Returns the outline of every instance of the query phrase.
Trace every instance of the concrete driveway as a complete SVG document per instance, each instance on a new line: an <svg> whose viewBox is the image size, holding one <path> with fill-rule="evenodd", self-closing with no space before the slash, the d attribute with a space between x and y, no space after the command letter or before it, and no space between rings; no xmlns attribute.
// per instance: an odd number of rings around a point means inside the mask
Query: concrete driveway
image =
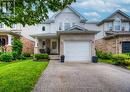
<svg viewBox="0 0 130 92"><path fill-rule="evenodd" d="M51 61L47 69L42 75L35 87L33 91L34 92L130 92L130 71L112 65L102 64L94 64L90 63L90 64L70 63L66 63L62 64L63 63L58 63L58 61Z"/></svg>

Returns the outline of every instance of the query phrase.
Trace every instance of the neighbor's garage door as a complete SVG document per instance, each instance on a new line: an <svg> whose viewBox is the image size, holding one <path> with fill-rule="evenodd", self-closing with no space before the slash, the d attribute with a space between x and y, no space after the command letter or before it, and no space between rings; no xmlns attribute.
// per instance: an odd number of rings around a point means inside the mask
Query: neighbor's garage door
<svg viewBox="0 0 130 92"><path fill-rule="evenodd" d="M65 61L72 62L86 62L91 61L91 47L90 42L86 41L65 41L64 44L64 49Z"/></svg>
<svg viewBox="0 0 130 92"><path fill-rule="evenodd" d="M130 52L130 41L125 41L127 42L122 42L122 53L126 53Z"/></svg>

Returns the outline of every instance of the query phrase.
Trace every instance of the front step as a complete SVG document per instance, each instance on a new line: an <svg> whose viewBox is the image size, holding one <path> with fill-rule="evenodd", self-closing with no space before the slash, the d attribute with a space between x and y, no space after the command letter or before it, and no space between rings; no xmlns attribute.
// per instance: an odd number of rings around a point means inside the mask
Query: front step
<svg viewBox="0 0 130 92"><path fill-rule="evenodd" d="M60 60L60 55L49 55L51 61L52 60Z"/></svg>

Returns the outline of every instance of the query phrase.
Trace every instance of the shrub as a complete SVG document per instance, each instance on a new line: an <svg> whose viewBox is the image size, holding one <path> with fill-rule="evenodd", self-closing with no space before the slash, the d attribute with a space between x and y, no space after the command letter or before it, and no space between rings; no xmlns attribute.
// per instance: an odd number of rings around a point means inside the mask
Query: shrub
<svg viewBox="0 0 130 92"><path fill-rule="evenodd" d="M117 65L126 66L130 64L129 60L130 58L128 55L124 54L114 54L112 59L113 63L113 64Z"/></svg>
<svg viewBox="0 0 130 92"><path fill-rule="evenodd" d="M41 59L49 59L49 55L47 54L34 54L34 58L38 60Z"/></svg>
<svg viewBox="0 0 130 92"><path fill-rule="evenodd" d="M13 56L12 53L7 52L0 55L0 60L5 62L9 62L13 60Z"/></svg>
<svg viewBox="0 0 130 92"><path fill-rule="evenodd" d="M113 64L112 60L107 60L99 59L98 62L106 63L111 64Z"/></svg>
<svg viewBox="0 0 130 92"><path fill-rule="evenodd" d="M31 57L31 54L29 53L23 53L24 57Z"/></svg>
<svg viewBox="0 0 130 92"><path fill-rule="evenodd" d="M27 58L23 55L25 54L21 54L19 58L20 59L25 60Z"/></svg>
<svg viewBox="0 0 130 92"><path fill-rule="evenodd" d="M17 58L17 52L12 52L13 60L16 60Z"/></svg>
<svg viewBox="0 0 130 92"><path fill-rule="evenodd" d="M13 41L12 47L12 51L17 53L17 58L19 58L22 52L23 45L21 41L19 40L21 39L14 38Z"/></svg>
<svg viewBox="0 0 130 92"><path fill-rule="evenodd" d="M104 60L108 59L112 59L112 53L111 52L107 53L99 50L96 50L96 54L98 58L102 59L106 59Z"/></svg>

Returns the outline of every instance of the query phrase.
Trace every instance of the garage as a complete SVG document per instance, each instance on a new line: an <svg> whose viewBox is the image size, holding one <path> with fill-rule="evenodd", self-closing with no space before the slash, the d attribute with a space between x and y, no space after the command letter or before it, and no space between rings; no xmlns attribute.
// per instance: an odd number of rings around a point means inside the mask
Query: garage
<svg viewBox="0 0 130 92"><path fill-rule="evenodd" d="M91 45L89 41L64 41L64 49L65 61L68 62L66 61L71 62L90 62L91 60Z"/></svg>
<svg viewBox="0 0 130 92"><path fill-rule="evenodd" d="M122 53L129 53L130 51L130 41L124 41L126 42L122 42Z"/></svg>

